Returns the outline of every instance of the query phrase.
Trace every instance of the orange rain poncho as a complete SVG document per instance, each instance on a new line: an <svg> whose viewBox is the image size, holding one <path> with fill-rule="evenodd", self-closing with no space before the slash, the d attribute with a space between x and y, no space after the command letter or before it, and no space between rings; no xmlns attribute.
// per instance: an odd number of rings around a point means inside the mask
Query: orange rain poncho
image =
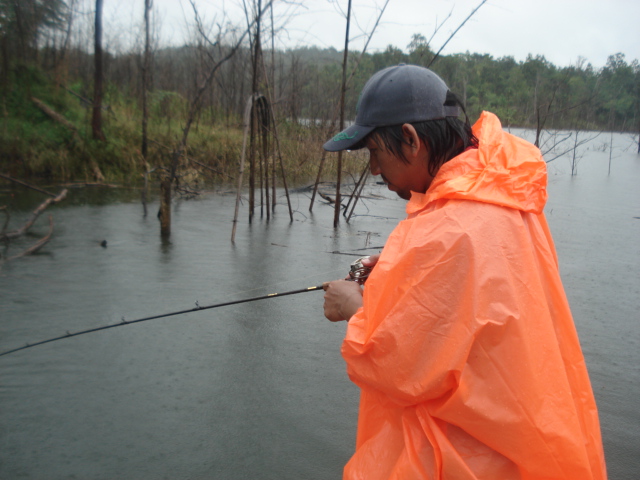
<svg viewBox="0 0 640 480"><path fill-rule="evenodd" d="M543 211L546 200L546 166L537 147L502 131L498 117L485 112L473 128L480 148L469 150L443 165L425 195L414 193L407 207L408 218L398 224L388 240L364 288L363 307L350 319L342 349L350 378L361 388L356 451L344 470L344 479L434 479L469 480L551 479L586 480L607 478L597 411L582 352L559 275L556 253Z"/></svg>

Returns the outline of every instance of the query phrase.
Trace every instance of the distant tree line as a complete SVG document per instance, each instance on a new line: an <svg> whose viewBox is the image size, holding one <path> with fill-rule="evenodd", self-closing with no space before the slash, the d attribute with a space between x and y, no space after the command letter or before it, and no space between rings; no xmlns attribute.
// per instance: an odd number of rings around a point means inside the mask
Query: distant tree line
<svg viewBox="0 0 640 480"><path fill-rule="evenodd" d="M640 125L640 63L635 59L628 63L623 53L612 54L603 68L595 70L584 58L569 67L557 67L538 54L520 62L511 57L493 58L490 54L468 53L441 55L430 67L443 78L464 103L471 118L477 118L483 109L497 113L504 125L535 128L544 118L545 128L607 130L638 132ZM274 52L264 51L267 64L274 58L275 85L275 96L280 112L292 120L329 120L335 108L340 82L341 51L310 47ZM198 48L185 46L154 51L152 74L156 114L169 115L172 103L187 97L196 88L202 53ZM246 48L239 50L229 62L223 67L206 100L206 107L215 111L219 118L228 120L240 118L246 97L251 88L250 51ZM382 52L363 55L347 93L346 106L347 117L354 118L358 95L367 79L377 70L400 62L427 66L435 53L425 44L413 44L408 55L392 45ZM137 52L121 55L105 54L106 83L122 95L140 95L140 56ZM68 77L77 80L88 95L92 82L92 55L80 49L68 53ZM359 56L356 51L350 58L354 59Z"/></svg>
<svg viewBox="0 0 640 480"><path fill-rule="evenodd" d="M541 56L529 55L525 61L517 61L510 57L493 58L490 54L468 53L440 55L431 66L463 100L471 117L477 117L482 109L493 111L508 125L535 127L544 115L547 128L612 129L620 131L638 131L640 124L640 65L637 58L628 62L623 53L613 53L603 68L595 69L583 57L569 67L557 67ZM77 85L88 98L92 93L94 67L92 43L72 36L72 10L79 0L0 0L0 45L2 57L0 80L7 86L9 71L27 62L38 65L69 85ZM328 119L335 105L340 81L341 53L334 49L302 48L272 52L263 47L265 60L273 74L275 96L283 114L292 119ZM151 77L157 112L165 114L177 95L186 99L197 86L204 56L222 54L224 41L215 46L199 44L195 41L190 45L153 51ZM248 40L247 47L239 50L220 72L205 101L207 107L223 118L240 117L245 97L251 86L251 52ZM434 51L422 34L415 34L405 54L399 47L389 45L383 52L365 53L347 93L347 115L353 115L358 94L367 78L374 72L387 66L403 62L427 66L433 61ZM142 50L139 46L128 52L104 52L104 73L107 92L140 97L141 84ZM360 56L358 52L352 52L352 61Z"/></svg>

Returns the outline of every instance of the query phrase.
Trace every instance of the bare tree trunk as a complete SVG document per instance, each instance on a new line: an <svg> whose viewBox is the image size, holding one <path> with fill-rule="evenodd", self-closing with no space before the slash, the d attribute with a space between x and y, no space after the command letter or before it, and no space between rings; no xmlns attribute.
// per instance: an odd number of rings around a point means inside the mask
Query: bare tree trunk
<svg viewBox="0 0 640 480"><path fill-rule="evenodd" d="M247 138L249 131L253 106L253 97L250 97L247 101L243 117L243 138L240 163L238 176L236 200L232 231L231 242L235 243L235 235L240 202L243 176L245 164L246 147L247 143Z"/></svg>
<svg viewBox="0 0 640 480"><path fill-rule="evenodd" d="M141 151L143 159L144 177L144 185L141 193L144 217L147 217L147 205L148 183L149 168L147 160L148 150L148 119L149 115L148 106L148 98L150 71L150 24L149 17L151 6L151 0L145 0L144 7L145 40L144 55L142 67L142 139Z"/></svg>
<svg viewBox="0 0 640 480"><path fill-rule="evenodd" d="M341 132L344 128L344 114L345 104L346 82L346 74L348 54L349 35L351 4L351 0L348 1L347 19L343 60L340 106L340 122L339 129ZM343 151L338 151L337 177L336 192L334 216L334 228L337 228L339 221L339 217L341 205L340 188L341 184L342 162L342 157Z"/></svg>
<svg viewBox="0 0 640 480"><path fill-rule="evenodd" d="M610 109L609 121L610 139L609 152L608 171L608 175L610 175L611 171L612 156L613 146L613 109Z"/></svg>
<svg viewBox="0 0 640 480"><path fill-rule="evenodd" d="M27 39L25 23L22 12L22 9L19 2L15 1L13 4L14 13L16 26L18 34L18 43L19 47L18 52L18 57L23 60L26 58L27 52Z"/></svg>
<svg viewBox="0 0 640 480"><path fill-rule="evenodd" d="M59 77L60 77L62 73L60 67L63 63L65 59L68 49L69 42L71 37L71 33L76 9L76 0L69 0L68 4L68 8L69 14L67 20L67 26L64 39L60 48L60 53L56 60L54 64L54 69L56 76L56 81L61 84L64 83Z"/></svg>
<svg viewBox="0 0 640 480"><path fill-rule="evenodd" d="M251 126L250 149L249 155L250 167L249 190L249 221L251 222L254 213L255 203L255 183L256 167L255 163L256 157L255 152L257 143L255 139L257 132L256 124L257 112L255 101L254 104ZM254 41L254 51L252 65L252 96L255 100L258 95L258 90L260 82L260 68L259 70L261 51L260 26L261 14L261 0L257 0L256 16L255 23L256 27Z"/></svg>
<svg viewBox="0 0 640 480"><path fill-rule="evenodd" d="M102 20L103 0L96 0L94 46L95 50L94 57L95 72L94 73L94 95L93 104L92 127L93 138L97 140L105 141L106 139L102 130L102 117L101 113L102 107L103 72L102 47Z"/></svg>
<svg viewBox="0 0 640 480"><path fill-rule="evenodd" d="M270 106L273 118L274 131L275 133L276 124L274 106L273 100L277 98L275 68L275 33L273 11L273 6L272 4L270 9L271 27L271 83ZM272 180L271 184L272 188L272 194L271 198L272 202L270 211L275 212L276 198L276 157L275 142L273 142L272 157L272 170L270 174L272 175Z"/></svg>
<svg viewBox="0 0 640 480"><path fill-rule="evenodd" d="M170 235L171 231L171 201L172 191L171 186L173 178L169 175L162 179L160 186L160 204L159 217L161 225L161 235L166 237Z"/></svg>
<svg viewBox="0 0 640 480"><path fill-rule="evenodd" d="M286 179L286 175L280 149L278 130L273 99L273 89L269 87L268 76L264 62L262 62L264 76L266 85L265 86L268 98L262 100L266 104L265 108L266 116L263 120L265 137L271 127L273 144L272 173L272 211L275 211L276 199L276 188L275 188L277 172L276 158L280 166L283 186L286 198L291 222L293 222L293 212Z"/></svg>
<svg viewBox="0 0 640 480"><path fill-rule="evenodd" d="M142 141L141 150L144 161L146 162L148 150L147 130L148 124L148 102L149 79L150 55L150 31L149 16L151 5L151 0L144 0L144 13L145 35L145 41L144 54L142 68Z"/></svg>
<svg viewBox="0 0 640 480"><path fill-rule="evenodd" d="M260 121L261 157L261 163L264 167L261 171L261 175L264 175L264 185L265 203L267 219L270 219L271 214L270 205L269 178L270 171L269 146L269 121L270 117L269 110L272 106L267 103L266 98L262 97L262 101L259 105ZM261 206L261 213L262 211L262 204Z"/></svg>
<svg viewBox="0 0 640 480"><path fill-rule="evenodd" d="M573 176L577 175L577 162L578 160L577 156L578 136L578 129L574 132L575 134L574 146L573 148L571 166L571 176Z"/></svg>

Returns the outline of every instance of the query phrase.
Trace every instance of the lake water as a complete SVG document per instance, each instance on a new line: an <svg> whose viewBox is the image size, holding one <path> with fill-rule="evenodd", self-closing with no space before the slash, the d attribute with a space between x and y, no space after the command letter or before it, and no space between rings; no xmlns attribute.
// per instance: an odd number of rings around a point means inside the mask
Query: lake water
<svg viewBox="0 0 640 480"><path fill-rule="evenodd" d="M311 292L144 322L54 342L0 357L0 479L337 479L353 451L359 390L348 380L339 350L346 325L329 323L322 315L322 292ZM371 196L359 205L350 223L333 230L333 207L318 203L309 214L309 192L293 193L294 223L290 223L284 197L280 197L276 215L268 222L257 215L250 226L244 202L234 244L230 242L235 195L217 192L174 204L172 239L163 242L155 214L144 219L136 191L71 190L66 201L48 210L55 219L55 235L39 254L7 262L0 270L0 351L80 330L161 313L306 287L344 276L355 257L377 252L394 226L404 215L404 202L373 182L368 189ZM574 177L568 156L549 163L549 202L546 210L558 251L561 270L598 402L610 479L637 479L640 474L640 193L640 160L630 136L615 135L610 175L607 133L583 146ZM20 189L3 193L0 203L12 207L11 227L16 229L43 197ZM44 217L34 227L35 236L23 239L2 255L18 253L48 231Z"/></svg>

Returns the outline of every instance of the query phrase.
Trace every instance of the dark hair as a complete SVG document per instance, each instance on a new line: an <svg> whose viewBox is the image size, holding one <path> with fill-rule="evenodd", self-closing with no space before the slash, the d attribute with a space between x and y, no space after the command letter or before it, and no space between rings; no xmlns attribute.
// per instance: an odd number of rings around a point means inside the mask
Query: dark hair
<svg viewBox="0 0 640 480"><path fill-rule="evenodd" d="M435 176L442 165L463 152L468 148L477 148L478 140L473 133L465 109L457 97L452 93L448 91L445 105L450 106L458 105L465 114L465 122L454 117L450 117L420 122L412 123L419 137L425 144L429 153L428 168L430 175ZM374 138L378 142L383 144L385 148L403 161L408 162L402 151L402 145L407 143L402 131L402 124L375 128L366 138Z"/></svg>

